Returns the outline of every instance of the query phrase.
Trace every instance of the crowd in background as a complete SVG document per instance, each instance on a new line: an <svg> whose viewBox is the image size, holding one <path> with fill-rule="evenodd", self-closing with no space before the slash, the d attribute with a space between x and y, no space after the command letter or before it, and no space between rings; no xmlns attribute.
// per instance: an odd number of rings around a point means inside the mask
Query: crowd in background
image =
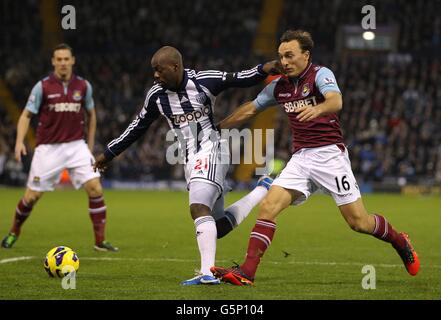
<svg viewBox="0 0 441 320"><path fill-rule="evenodd" d="M363 181L382 181L403 177L410 181L420 179L441 181L441 89L439 85L441 70L439 55L441 43L440 1L415 2L397 1L373 1L377 14L377 24L396 24L400 30L398 52L363 56L335 55L335 36L338 26L344 24L359 24L362 1L318 0L308 2L286 1L282 17L279 22L279 34L288 28L302 28L311 31L316 44L312 59L329 67L335 74L344 99L344 107L339 116L351 157L354 173ZM106 144L123 131L142 106L146 92L153 82L149 60L154 51L163 45L174 45L183 53L185 66L197 70L212 69L235 71L250 68L268 59L252 53L252 44L262 12L263 1L259 0L223 1L143 1L137 0L123 1L81 1L64 1L75 7L77 30L63 30L63 39L73 47L76 58L75 73L88 79L93 87L98 123L95 153L102 151ZM29 0L18 3L14 1L2 1L0 67L0 75L20 107L24 107L32 86L51 71L50 54L42 52L42 24L38 1ZM167 123L162 117L156 121L145 135L114 162L105 178L151 181L159 179L183 179L182 167L168 165L165 159ZM30 155L20 164L14 160L15 124L4 106L0 106L0 184L23 184L29 167ZM242 103L253 99L264 85L249 89L231 90L219 96L215 107L215 119L220 120ZM290 156L291 135L283 111L279 109L275 131L276 156L286 161Z"/></svg>

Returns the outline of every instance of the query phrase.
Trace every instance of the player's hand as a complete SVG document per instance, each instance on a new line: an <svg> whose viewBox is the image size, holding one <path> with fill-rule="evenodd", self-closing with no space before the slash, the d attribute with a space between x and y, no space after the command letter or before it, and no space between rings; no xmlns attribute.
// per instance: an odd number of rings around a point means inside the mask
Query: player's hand
<svg viewBox="0 0 441 320"><path fill-rule="evenodd" d="M93 165L93 169L95 173L97 170L101 173L105 171L108 167L109 164L111 160L107 160L104 155L105 154L99 154L96 159L95 163Z"/></svg>
<svg viewBox="0 0 441 320"><path fill-rule="evenodd" d="M21 162L21 159L22 155L27 155L27 151L25 146L23 142L17 142L15 146L15 159L19 162Z"/></svg>
<svg viewBox="0 0 441 320"><path fill-rule="evenodd" d="M304 106L295 110L295 112L299 114L295 117L300 121L298 122L305 122L310 121L319 117L322 115L321 108L318 106L313 107L311 106Z"/></svg>
<svg viewBox="0 0 441 320"><path fill-rule="evenodd" d="M281 61L275 60L274 60L264 64L262 68L264 72L268 73L266 74L275 75L284 74L284 71L280 62Z"/></svg>

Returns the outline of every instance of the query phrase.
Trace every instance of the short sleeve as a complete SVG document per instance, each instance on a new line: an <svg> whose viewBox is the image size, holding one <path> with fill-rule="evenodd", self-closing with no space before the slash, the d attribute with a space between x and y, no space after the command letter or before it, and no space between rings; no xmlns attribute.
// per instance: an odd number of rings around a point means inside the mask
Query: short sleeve
<svg viewBox="0 0 441 320"><path fill-rule="evenodd" d="M87 89L85 99L85 108L88 110L90 110L94 108L94 101L92 96L93 94L93 90L91 85L88 80L87 82L86 80Z"/></svg>
<svg viewBox="0 0 441 320"><path fill-rule="evenodd" d="M38 114L42 102L43 90L41 81L39 81L33 88L30 95L29 96L27 103L25 107L27 110L34 114Z"/></svg>
<svg viewBox="0 0 441 320"><path fill-rule="evenodd" d="M258 95L254 101L253 101L256 106L257 110L259 110L260 111L272 106L277 105L277 102L274 96L274 89L279 79L276 79L269 83Z"/></svg>
<svg viewBox="0 0 441 320"><path fill-rule="evenodd" d="M325 67L323 67L317 72L315 80L317 87L323 96L326 92L332 91L335 91L339 93L341 93L341 92L337 84L336 78L331 70Z"/></svg>

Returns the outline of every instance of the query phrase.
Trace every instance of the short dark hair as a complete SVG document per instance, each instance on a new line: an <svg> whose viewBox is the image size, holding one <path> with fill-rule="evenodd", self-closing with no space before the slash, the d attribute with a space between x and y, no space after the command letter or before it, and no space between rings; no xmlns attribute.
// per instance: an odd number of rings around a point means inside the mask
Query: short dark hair
<svg viewBox="0 0 441 320"><path fill-rule="evenodd" d="M293 40L297 40L299 43L300 47L302 51L303 52L307 50L312 54L312 50L314 46L314 42L313 42L311 34L309 32L302 30L288 30L283 33L283 34L280 39L281 43L285 42L289 42Z"/></svg>
<svg viewBox="0 0 441 320"><path fill-rule="evenodd" d="M73 57L74 53L72 47L65 43L62 43L57 45L53 48L52 52L54 56L55 51L60 50L69 50L71 53Z"/></svg>

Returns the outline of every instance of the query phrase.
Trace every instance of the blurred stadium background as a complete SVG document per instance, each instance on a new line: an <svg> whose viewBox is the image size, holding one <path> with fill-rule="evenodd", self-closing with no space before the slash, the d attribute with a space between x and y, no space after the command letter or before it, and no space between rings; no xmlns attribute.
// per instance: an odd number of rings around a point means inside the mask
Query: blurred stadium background
<svg viewBox="0 0 441 320"><path fill-rule="evenodd" d="M109 208L108 238L122 249L117 255L104 256L94 251L84 192L65 191L47 194L30 220L16 247L11 250L0 250L0 299L238 299L439 299L440 293L439 213L441 197L441 22L441 1L383 0L379 1L339 0L286 1L280 0L191 1L123 0L0 0L0 19L0 235L6 234L13 211L25 184L32 154L21 165L13 159L17 120L33 85L52 70L50 63L51 48L61 42L70 43L78 60L74 71L92 82L98 120L96 154L123 131L142 105L145 91L153 82L149 61L152 53L163 45L174 45L182 51L186 67L201 69L239 70L276 57L278 38L286 28L302 28L311 32L316 44L312 60L332 68L345 98L340 117L354 172L364 193L393 192L398 194L375 194L363 196L368 208L374 212L384 212L399 229L409 231L422 261L422 274L415 278L407 276L399 258L388 245L380 245L373 238L350 232L330 197L316 196L303 206L289 209L280 217L277 237L264 259L258 285L250 290L238 290L230 285L219 288L184 288L178 285L198 264L199 259L193 236L194 228L187 211L187 193L181 192L106 190L106 202ZM182 165L170 166L165 161L167 123L161 118L150 129L145 136L118 158L104 175L104 185L115 188L152 189L184 188ZM82 259L77 290L61 290L58 281L49 281L40 261L50 248L62 244L74 248ZM284 114L275 108L258 117L250 126L275 128L276 158L286 161L290 156L290 133ZM242 259L254 218L250 217L233 233L219 242L217 260L223 264ZM215 119L220 120L240 104L256 96L264 84L258 87L225 92L217 100ZM234 189L247 188L255 179L253 166L231 166L229 177ZM375 40L363 40L361 8L368 3L376 8ZM378 268L378 290L361 290L361 270L367 262ZM76 30L63 30L61 9L66 4L76 8ZM32 129L27 138L28 150L33 150L35 139ZM231 193L226 199L229 203L243 196L244 191ZM429 194L433 196L404 196L400 194Z"/></svg>
<svg viewBox="0 0 441 320"><path fill-rule="evenodd" d="M152 72L148 63L152 53L163 45L174 45L182 51L186 67L198 69L218 69L230 71L246 68L275 57L278 39L286 28L302 28L311 32L316 45L313 55L313 61L329 66L335 73L344 97L344 107L340 116L354 171L364 192L375 191L441 193L441 63L441 2L392 0L372 1L316 0L312 1L264 0L215 1L137 0L123 1L2 0L0 18L1 33L0 70L0 185L25 186L31 155L22 165L15 162L13 155L17 120L33 85L51 71L50 50L57 43L66 42L74 48L77 61L75 72L89 80L93 86L98 119L96 153L102 151L107 142L121 133L142 105L146 88L152 84ZM104 176L106 186L133 188L167 188L184 181L182 166L169 166L165 160L167 123L162 119L152 125L147 134L121 156ZM276 157L286 161L290 156L290 133L283 112L275 109L255 120L253 127L275 127ZM218 99L215 116L218 121L240 104L255 97L261 86L244 90L230 90ZM375 40L363 40L361 25L361 8L368 3L376 8ZM237 188L245 187L253 181L253 170L240 164L231 168L230 179ZM61 8L68 4L76 8L76 30L61 29ZM27 139L28 146L33 148L34 136L32 130Z"/></svg>

